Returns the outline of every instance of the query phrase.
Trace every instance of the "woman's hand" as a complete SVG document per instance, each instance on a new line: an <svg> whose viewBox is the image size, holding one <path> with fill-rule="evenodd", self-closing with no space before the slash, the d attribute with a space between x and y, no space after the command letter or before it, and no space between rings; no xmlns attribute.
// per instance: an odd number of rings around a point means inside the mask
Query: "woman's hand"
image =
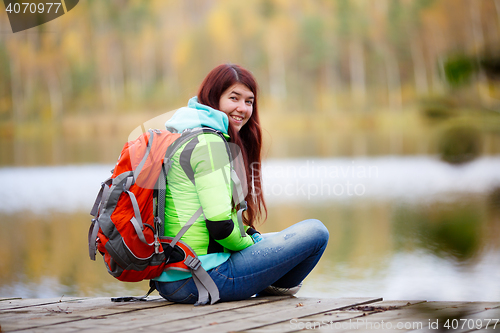
<svg viewBox="0 0 500 333"><path fill-rule="evenodd" d="M254 243L254 244L259 242L263 240L263 239L260 233L251 227L247 229L246 232L252 239Z"/></svg>

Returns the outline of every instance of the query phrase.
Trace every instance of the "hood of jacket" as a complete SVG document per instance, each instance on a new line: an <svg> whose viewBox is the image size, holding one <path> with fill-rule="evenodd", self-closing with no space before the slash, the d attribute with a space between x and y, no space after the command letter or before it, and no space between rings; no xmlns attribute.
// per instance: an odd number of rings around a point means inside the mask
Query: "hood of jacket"
<svg viewBox="0 0 500 333"><path fill-rule="evenodd" d="M201 127L209 127L218 130L227 135L228 133L228 118L226 114L210 107L199 103L196 96L189 100L187 107L183 107L177 110L173 116L165 124L166 129L173 128L179 132L181 132L186 129Z"/></svg>

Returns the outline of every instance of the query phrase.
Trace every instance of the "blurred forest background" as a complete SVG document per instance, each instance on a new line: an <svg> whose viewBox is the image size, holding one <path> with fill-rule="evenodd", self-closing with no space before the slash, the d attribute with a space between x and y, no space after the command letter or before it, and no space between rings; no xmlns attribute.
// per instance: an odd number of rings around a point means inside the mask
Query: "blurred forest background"
<svg viewBox="0 0 500 333"><path fill-rule="evenodd" d="M80 2L75 10L53 21L23 32L11 34L7 15L0 16L0 165L52 165L78 163L113 162L130 132L148 119L183 106L195 94L202 79L216 65L227 62L240 64L254 73L261 87L260 104L268 157L440 154L451 162L467 161L480 154L497 154L500 149L500 0L254 0L250 1L212 0L122 0L104 1L88 0Z"/></svg>
<svg viewBox="0 0 500 333"><path fill-rule="evenodd" d="M208 72L221 63L237 63L252 71L260 84L259 107L264 133L266 165L272 175L265 179L269 216L261 231L278 231L305 218L319 218L329 228L331 239L325 255L300 292L307 296L334 297L377 295L385 299L500 300L500 45L500 0L81 0L75 8L59 18L29 30L13 33L6 12L0 13L0 256L0 296L30 297L91 296L141 294L147 290L147 281L137 284L122 283L107 274L103 264L88 260L87 232L90 221L89 211L101 182L108 174L131 131L149 120L186 105ZM359 176L358 170L377 170L372 176ZM348 195L349 187L363 190L361 195ZM286 177L284 170L297 170L299 175ZM318 174L319 167L339 173ZM278 189L294 189L290 196ZM343 196L329 191L342 188Z"/></svg>

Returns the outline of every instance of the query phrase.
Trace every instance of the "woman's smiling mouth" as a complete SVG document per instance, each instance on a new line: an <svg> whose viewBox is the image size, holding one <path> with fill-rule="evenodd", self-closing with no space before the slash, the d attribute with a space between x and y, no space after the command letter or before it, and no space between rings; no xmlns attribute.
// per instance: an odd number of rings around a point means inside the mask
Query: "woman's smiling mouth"
<svg viewBox="0 0 500 333"><path fill-rule="evenodd" d="M231 115L230 117L234 120L238 122L241 122L243 119L243 117Z"/></svg>

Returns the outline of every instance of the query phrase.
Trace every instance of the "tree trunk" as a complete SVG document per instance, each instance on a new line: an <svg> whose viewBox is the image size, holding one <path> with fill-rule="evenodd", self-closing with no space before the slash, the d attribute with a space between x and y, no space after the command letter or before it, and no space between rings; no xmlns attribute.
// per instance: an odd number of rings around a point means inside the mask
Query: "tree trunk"
<svg viewBox="0 0 500 333"><path fill-rule="evenodd" d="M496 11L498 19L497 21L498 25L500 26L500 0L495 0L494 2L496 9ZM499 26L499 28L500 30L500 28Z"/></svg>
<svg viewBox="0 0 500 333"><path fill-rule="evenodd" d="M12 109L13 113L12 118L15 125L19 125L23 121L24 115L22 102L23 100L23 89L21 73L20 68L20 60L16 57L10 57L9 65L10 69L11 85L11 91Z"/></svg>
<svg viewBox="0 0 500 333"><path fill-rule="evenodd" d="M398 60L391 50L386 47L385 52L385 63L387 79L387 86L389 98L389 106L391 110L398 111L402 110L402 93L400 75Z"/></svg>
<svg viewBox="0 0 500 333"><path fill-rule="evenodd" d="M424 55L422 50L422 46L416 35L411 40L410 49L411 47L411 54L413 62L414 76L415 80L415 84L417 95L425 95L429 93L429 89L427 79L427 71L426 69Z"/></svg>
<svg viewBox="0 0 500 333"><path fill-rule="evenodd" d="M480 6L482 1L472 0L468 0L469 4L470 11L471 17L471 25L473 41L473 45L474 51L476 55L480 52L482 47L484 47L484 36L482 28Z"/></svg>
<svg viewBox="0 0 500 333"><path fill-rule="evenodd" d="M269 86L271 98L278 102L283 101L286 97L287 93L286 88L286 73L284 61L283 48L279 41L280 39L275 29L270 29L268 36L268 55Z"/></svg>
<svg viewBox="0 0 500 333"><path fill-rule="evenodd" d="M364 107L366 103L366 84L365 73L364 54L364 50L362 42L358 39L354 37L349 44L349 58L350 72L351 94L352 98L354 102L357 107Z"/></svg>
<svg viewBox="0 0 500 333"><path fill-rule="evenodd" d="M60 81L55 71L50 71L52 72L48 72L47 81L51 111L52 120L57 122L61 120L63 115L63 96Z"/></svg>

